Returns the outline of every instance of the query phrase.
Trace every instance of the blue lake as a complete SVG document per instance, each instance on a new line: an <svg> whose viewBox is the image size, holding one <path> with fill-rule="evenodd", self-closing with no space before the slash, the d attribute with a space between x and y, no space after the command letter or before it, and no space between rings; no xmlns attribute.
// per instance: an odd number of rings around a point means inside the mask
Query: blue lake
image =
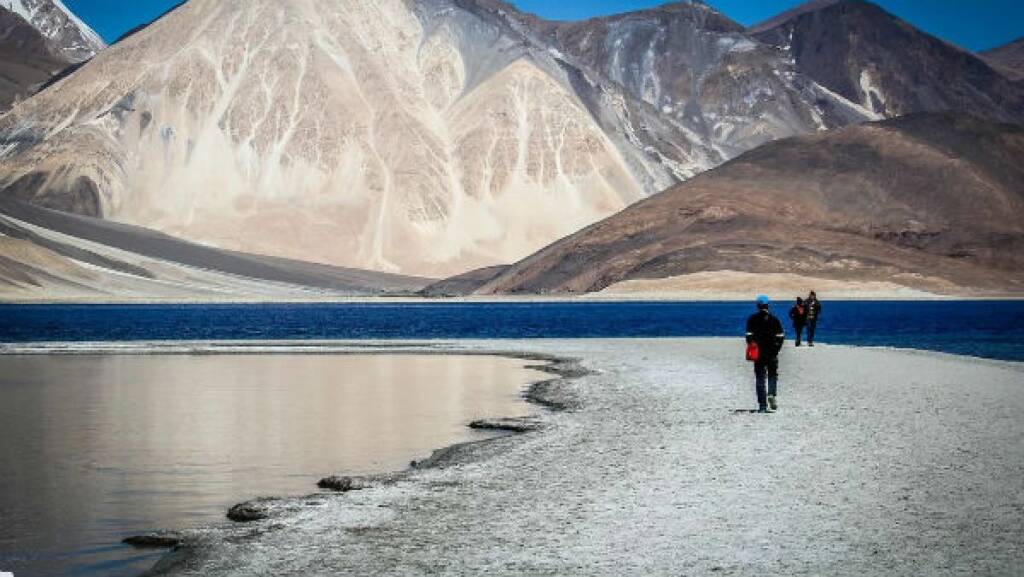
<svg viewBox="0 0 1024 577"><path fill-rule="evenodd" d="M150 305L0 305L0 342L210 340L419 339L491 339L742 336L745 318L754 310L751 304L730 302L603 302L475 303L414 303ZM968 301L900 302L844 301L825 302L817 340L826 343L913 348L1024 362L1024 301ZM776 305L776 314L785 319L789 303Z"/></svg>

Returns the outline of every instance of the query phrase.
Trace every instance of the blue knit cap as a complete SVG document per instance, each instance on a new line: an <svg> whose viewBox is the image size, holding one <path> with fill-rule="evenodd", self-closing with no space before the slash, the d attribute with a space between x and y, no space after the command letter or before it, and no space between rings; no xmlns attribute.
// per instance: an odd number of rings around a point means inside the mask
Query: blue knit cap
<svg viewBox="0 0 1024 577"><path fill-rule="evenodd" d="M756 300L757 304L762 306L766 306L770 305L770 298L766 295L762 294L757 296Z"/></svg>

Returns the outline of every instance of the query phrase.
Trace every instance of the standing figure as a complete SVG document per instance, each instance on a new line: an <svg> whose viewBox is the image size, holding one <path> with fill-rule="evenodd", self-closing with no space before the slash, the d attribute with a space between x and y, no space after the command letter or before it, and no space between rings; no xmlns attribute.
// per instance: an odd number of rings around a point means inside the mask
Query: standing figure
<svg viewBox="0 0 1024 577"><path fill-rule="evenodd" d="M807 317L807 340L810 347L814 347L814 342L817 324L820 319L822 307L814 291L811 291L805 305Z"/></svg>
<svg viewBox="0 0 1024 577"><path fill-rule="evenodd" d="M754 364L756 391L759 408L758 413L767 413L769 406L773 411L777 409L778 357L784 342L785 334L781 322L769 311L770 299L763 294L757 297L757 312L749 317L747 324L746 340L748 344L756 344L757 352Z"/></svg>
<svg viewBox="0 0 1024 577"><path fill-rule="evenodd" d="M804 300L797 296L795 305L790 309L789 316L795 331L795 346L800 347L801 345L803 331L808 319L807 310Z"/></svg>

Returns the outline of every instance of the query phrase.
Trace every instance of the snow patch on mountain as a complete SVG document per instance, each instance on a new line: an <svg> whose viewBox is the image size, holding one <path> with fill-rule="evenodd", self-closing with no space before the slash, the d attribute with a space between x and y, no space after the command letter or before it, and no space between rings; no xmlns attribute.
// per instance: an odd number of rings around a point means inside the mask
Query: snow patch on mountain
<svg viewBox="0 0 1024 577"><path fill-rule="evenodd" d="M866 69L861 71L859 78L859 84L863 97L864 107L880 115L886 115L886 99L880 88L873 82L870 71Z"/></svg>

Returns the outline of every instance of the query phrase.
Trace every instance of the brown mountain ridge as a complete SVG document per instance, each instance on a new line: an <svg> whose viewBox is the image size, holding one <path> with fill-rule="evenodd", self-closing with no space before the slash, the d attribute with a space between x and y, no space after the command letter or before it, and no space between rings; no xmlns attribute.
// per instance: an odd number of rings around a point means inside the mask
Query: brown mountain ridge
<svg viewBox="0 0 1024 577"><path fill-rule="evenodd" d="M522 261L481 287L479 293L580 293L598 291L626 280L667 278L701 272L729 270L758 273L790 272L810 277L856 281L874 280L942 292L975 290L1003 292L1024 291L1024 139L1024 126L996 123L955 113L926 113L770 143L560 241Z"/></svg>

